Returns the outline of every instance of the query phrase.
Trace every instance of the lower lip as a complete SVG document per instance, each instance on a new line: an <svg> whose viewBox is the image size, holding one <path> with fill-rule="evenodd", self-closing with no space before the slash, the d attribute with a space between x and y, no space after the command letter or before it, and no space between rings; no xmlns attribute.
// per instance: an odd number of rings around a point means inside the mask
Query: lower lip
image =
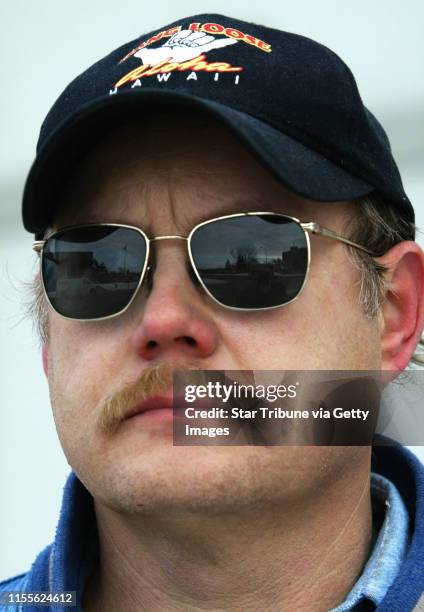
<svg viewBox="0 0 424 612"><path fill-rule="evenodd" d="M172 408L159 408L141 412L127 419L134 422L134 419L143 420L143 422L150 421L173 421L174 412Z"/></svg>

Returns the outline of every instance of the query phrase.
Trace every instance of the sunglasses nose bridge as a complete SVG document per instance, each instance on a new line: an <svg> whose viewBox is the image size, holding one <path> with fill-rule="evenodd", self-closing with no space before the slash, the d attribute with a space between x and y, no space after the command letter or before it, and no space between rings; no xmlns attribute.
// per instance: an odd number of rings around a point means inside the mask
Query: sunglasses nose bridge
<svg viewBox="0 0 424 612"><path fill-rule="evenodd" d="M148 287L153 288L153 277L156 271L157 263L155 250L151 249L149 256L149 263L146 269L146 274L145 279L147 282ZM174 235L164 235L162 236L157 236L148 239L149 243L171 240L176 240L185 241L188 247L189 238L188 236ZM190 262L187 262L187 270L186 270L194 284L198 284L198 280Z"/></svg>
<svg viewBox="0 0 424 612"><path fill-rule="evenodd" d="M164 235L162 236L157 236L148 239L148 242L151 243L169 240L180 240L185 241L188 245L188 237L177 235ZM151 249L149 257L150 262L147 267L146 273L151 275L155 267L154 261L156 257L154 251Z"/></svg>
<svg viewBox="0 0 424 612"><path fill-rule="evenodd" d="M188 237L186 237L178 235L165 235L163 236L157 236L150 239L149 238L150 242L160 241L165 240L181 240L188 241Z"/></svg>

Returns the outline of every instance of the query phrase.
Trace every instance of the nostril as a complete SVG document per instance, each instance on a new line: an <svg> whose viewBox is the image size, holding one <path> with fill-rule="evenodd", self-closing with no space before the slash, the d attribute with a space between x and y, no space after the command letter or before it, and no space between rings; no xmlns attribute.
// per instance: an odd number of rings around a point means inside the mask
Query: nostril
<svg viewBox="0 0 424 612"><path fill-rule="evenodd" d="M189 336L181 336L177 338L175 338L176 343L181 343L191 347L196 347L197 346L197 342L196 341L193 337ZM148 351L151 351L157 348L161 343L155 340L149 340L146 344L145 346Z"/></svg>

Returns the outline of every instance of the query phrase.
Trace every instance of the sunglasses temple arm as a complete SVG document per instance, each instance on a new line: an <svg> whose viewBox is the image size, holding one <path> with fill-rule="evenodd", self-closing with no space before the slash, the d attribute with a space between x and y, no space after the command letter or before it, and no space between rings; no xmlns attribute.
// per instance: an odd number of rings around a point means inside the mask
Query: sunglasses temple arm
<svg viewBox="0 0 424 612"><path fill-rule="evenodd" d="M370 255L374 256L375 254L367 248L339 235L335 232L327 228L321 226L315 222L311 222L309 223L301 223L301 227L305 230L310 232L313 234L319 235L342 242L352 247L362 250Z"/></svg>

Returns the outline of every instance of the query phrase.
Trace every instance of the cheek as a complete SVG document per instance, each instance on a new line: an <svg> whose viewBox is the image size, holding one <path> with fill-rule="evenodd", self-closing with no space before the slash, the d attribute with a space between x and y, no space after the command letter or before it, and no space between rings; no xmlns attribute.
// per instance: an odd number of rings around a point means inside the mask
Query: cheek
<svg viewBox="0 0 424 612"><path fill-rule="evenodd" d="M353 266L346 253L341 254L334 253L325 257L317 257L301 300L297 326L299 330L303 328L304 347L311 352L315 367L326 369L367 369L371 370L380 368L380 348L378 319L367 318L360 300L360 272Z"/></svg>
<svg viewBox="0 0 424 612"><path fill-rule="evenodd" d="M97 326L77 324L69 321L61 321L57 323L52 321L49 350L49 366L48 375L50 394L54 417L59 437L67 457L71 464L75 463L75 458L83 455L94 436L97 413L96 408L105 395L122 386L122 377L125 372L123 365L125 343L121 336L119 342Z"/></svg>
<svg viewBox="0 0 424 612"><path fill-rule="evenodd" d="M77 382L81 385L88 384L92 381L103 379L103 390L108 370L114 371L118 366L128 344L124 330L112 330L109 322L78 323L78 322L54 319L51 323L51 328L49 352L49 368L53 367L58 376L65 384L69 381Z"/></svg>
<svg viewBox="0 0 424 612"><path fill-rule="evenodd" d="M308 320L303 308L301 313L296 303L285 307L267 312L247 314L242 317L238 315L221 325L221 332L224 343L235 365L234 369L251 370L306 369L312 366L312 352L307 349L311 340L309 331L313 326L313 322Z"/></svg>

